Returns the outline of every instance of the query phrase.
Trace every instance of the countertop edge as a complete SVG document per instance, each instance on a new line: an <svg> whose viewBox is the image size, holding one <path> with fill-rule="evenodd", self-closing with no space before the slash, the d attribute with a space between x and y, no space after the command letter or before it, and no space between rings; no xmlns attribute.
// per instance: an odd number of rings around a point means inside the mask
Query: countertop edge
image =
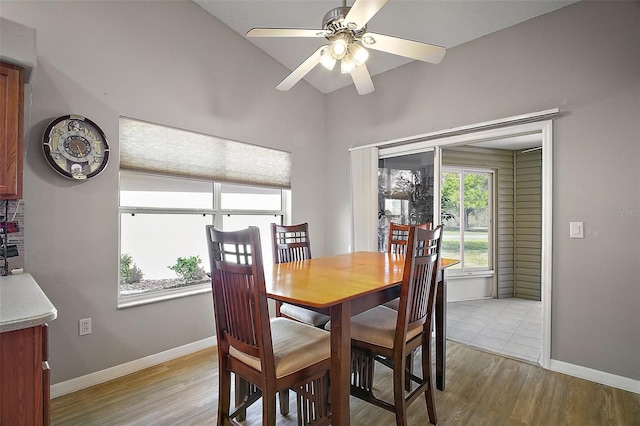
<svg viewBox="0 0 640 426"><path fill-rule="evenodd" d="M2 333L24 329L39 326L54 320L57 318L57 311L54 307L53 311L42 314L37 316L3 323L0 327L0 333Z"/></svg>
<svg viewBox="0 0 640 426"><path fill-rule="evenodd" d="M37 283L30 274L20 274L0 277L0 333L2 333L40 326L57 318L57 310Z"/></svg>

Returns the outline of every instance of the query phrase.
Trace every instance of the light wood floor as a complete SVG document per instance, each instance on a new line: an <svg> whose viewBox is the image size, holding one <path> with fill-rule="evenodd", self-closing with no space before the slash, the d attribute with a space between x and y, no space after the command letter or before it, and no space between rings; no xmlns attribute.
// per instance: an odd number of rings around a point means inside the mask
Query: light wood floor
<svg viewBox="0 0 640 426"><path fill-rule="evenodd" d="M440 425L608 425L625 426L640 425L640 395L545 370L540 367L448 342L447 385L445 392L436 391L436 403ZM52 400L52 425L192 425L215 424L217 409L217 355L214 347L125 377ZM385 426L395 423L393 414L351 397L351 421L352 425ZM418 398L409 409L411 426L428 424L424 399ZM388 389L390 375L385 367L375 369L379 389ZM259 403L250 409L245 425L261 425ZM279 417L278 425L296 425L294 402L291 414L288 418Z"/></svg>

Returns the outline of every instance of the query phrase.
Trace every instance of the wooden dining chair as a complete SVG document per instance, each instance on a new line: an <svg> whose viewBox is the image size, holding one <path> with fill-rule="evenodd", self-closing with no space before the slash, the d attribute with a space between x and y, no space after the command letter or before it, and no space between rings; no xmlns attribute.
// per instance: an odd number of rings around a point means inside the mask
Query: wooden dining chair
<svg viewBox="0 0 640 426"><path fill-rule="evenodd" d="M407 245L409 230L412 226L422 229L430 230L432 227L431 221L416 225L408 225L391 222L389 225L389 231L387 249L388 253L405 254ZM400 298L396 298L383 304L385 306L398 311ZM407 355L408 374L413 373L413 351ZM407 379L406 383L407 387L407 391L410 390L410 381Z"/></svg>
<svg viewBox="0 0 640 426"><path fill-rule="evenodd" d="M311 259L311 251L308 224L304 223L296 225L278 225L272 222L271 227L273 251L273 264ZM317 327L322 327L329 321L330 317L322 313L294 305L276 301L276 315L285 317Z"/></svg>
<svg viewBox="0 0 640 426"><path fill-rule="evenodd" d="M387 248L387 253L393 253L404 254L406 250L407 241L409 229L412 226L427 230L432 228L432 224L428 222L416 225L408 225L391 222L389 225L389 230Z"/></svg>
<svg viewBox="0 0 640 426"><path fill-rule="evenodd" d="M331 421L328 403L328 376L330 364L330 334L326 331L285 318L269 318L259 230L255 227L233 232L224 232L207 225L206 230L211 268L212 286L218 347L219 378L218 425L234 424L233 418L244 418L247 407L262 397L262 413L263 425L275 425L277 392L292 389L297 392L298 425L326 425ZM242 392L241 402L230 412L231 373L242 378L247 386L243 389L236 388L236 393Z"/></svg>
<svg viewBox="0 0 640 426"><path fill-rule="evenodd" d="M351 323L352 370L351 379L351 395L395 413L397 425L407 425L407 408L420 394L425 396L429 420L433 424L437 424L431 356L431 345L432 315L435 303L435 295L442 234L442 227L438 226L435 230L426 230L414 227L409 227L399 306L397 311L384 306L379 306L354 316ZM393 403L379 398L374 392L374 369L376 362L382 363L393 370ZM417 376L408 369L407 356L417 348L421 348L422 356L422 377ZM406 397L404 389L410 389Z"/></svg>
<svg viewBox="0 0 640 426"><path fill-rule="evenodd" d="M388 237L387 252L390 253L405 254L409 230L412 225L405 225L391 222L389 225L389 232ZM398 311L399 299L397 298L385 303L385 306ZM431 221L412 226L414 226L418 228L427 230L432 229Z"/></svg>

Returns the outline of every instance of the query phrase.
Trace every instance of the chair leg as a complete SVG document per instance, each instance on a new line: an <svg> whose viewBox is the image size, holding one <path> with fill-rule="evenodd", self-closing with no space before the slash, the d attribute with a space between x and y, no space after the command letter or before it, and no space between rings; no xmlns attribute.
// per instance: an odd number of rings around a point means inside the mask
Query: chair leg
<svg viewBox="0 0 640 426"><path fill-rule="evenodd" d="M407 405L404 393L405 388L411 385L406 383L407 374L405 369L407 368L406 361L408 357L399 357L393 360L393 394L395 409L396 422L397 426L404 426L407 424L406 413Z"/></svg>
<svg viewBox="0 0 640 426"><path fill-rule="evenodd" d="M229 424L229 418L231 394L231 373L227 371L225 366L220 363L219 366L219 392L218 399L219 397L218 406L218 425Z"/></svg>
<svg viewBox="0 0 640 426"><path fill-rule="evenodd" d="M276 393L275 389L271 386L266 386L262 393L262 406L263 422L263 426L275 426L276 414Z"/></svg>
<svg viewBox="0 0 640 426"><path fill-rule="evenodd" d="M287 389L279 391L279 399L280 411L281 415L285 416L289 414L290 409L289 394L289 389Z"/></svg>
<svg viewBox="0 0 640 426"><path fill-rule="evenodd" d="M235 406L238 407L245 399L249 393L249 387L251 386L248 381L244 379L237 374L234 374L235 378ZM239 421L244 421L246 417L246 410L242 410L235 418Z"/></svg>
<svg viewBox="0 0 640 426"><path fill-rule="evenodd" d="M434 388L435 384L434 379L433 368L431 360L431 333L427 333L426 341L423 345L422 350L422 367L424 380L428 382L428 387L425 391L425 397L430 424L437 424L437 416L435 403Z"/></svg>

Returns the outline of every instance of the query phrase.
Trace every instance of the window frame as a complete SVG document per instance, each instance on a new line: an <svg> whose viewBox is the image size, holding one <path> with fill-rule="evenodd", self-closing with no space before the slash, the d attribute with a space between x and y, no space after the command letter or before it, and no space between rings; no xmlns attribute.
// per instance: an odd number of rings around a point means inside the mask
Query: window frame
<svg viewBox="0 0 640 426"><path fill-rule="evenodd" d="M122 214L156 214L163 215L172 214L177 215L181 214L212 215L211 224L223 230L223 217L227 215L234 215L243 216L248 215L271 216L280 216L280 224L289 223L291 214L291 189L275 188L267 186L240 184L233 185L248 187L276 189L280 191L281 197L281 210L222 209L222 188L223 182L215 182L204 179L195 179L178 176L157 175L128 170L121 170L119 174L118 204L118 258L117 303L118 309L122 309L211 292L211 286L209 282L171 289L155 290L133 295L121 295L121 288L119 266L122 253ZM153 176L181 180L193 180L212 184L213 209L191 208L177 208L120 206L122 172L129 174ZM264 240L261 245L268 244L270 240ZM209 260L202 259L208 265ZM272 259L265 259L267 263Z"/></svg>
<svg viewBox="0 0 640 426"><path fill-rule="evenodd" d="M460 248L461 248L459 257L460 263L460 268L453 267L449 269L450 276L491 276L495 274L495 241L496 233L494 227L495 221L496 193L496 170L488 168L460 166L449 166L443 165L441 169L441 176L446 172L460 173L460 180L459 197L460 205L457 213L460 218L461 229L464 223L464 177L465 173L487 174L489 178L488 187L488 203L487 207L488 233L488 239L487 254L488 258L487 267L465 267L464 250L464 232L460 231L459 236ZM442 204L442 192L440 195L440 204ZM442 182L440 185L442 191Z"/></svg>

